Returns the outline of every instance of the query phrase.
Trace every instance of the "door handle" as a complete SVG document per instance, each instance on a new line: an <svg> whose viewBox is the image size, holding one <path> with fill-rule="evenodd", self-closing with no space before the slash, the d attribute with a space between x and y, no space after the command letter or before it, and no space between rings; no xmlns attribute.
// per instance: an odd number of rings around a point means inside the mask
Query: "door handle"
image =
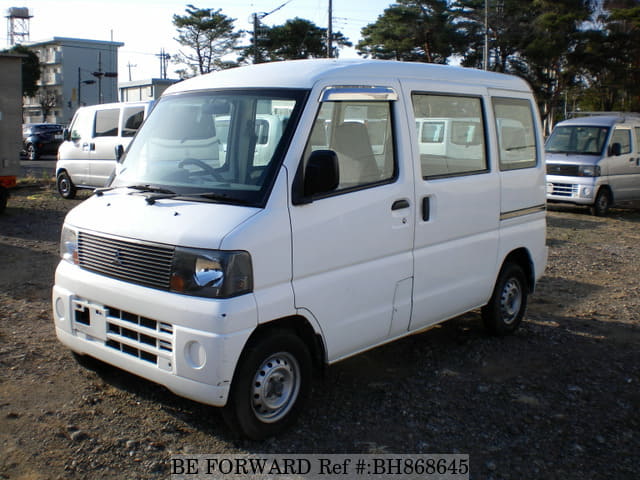
<svg viewBox="0 0 640 480"><path fill-rule="evenodd" d="M422 202L422 218L425 222L430 220L430 197L426 196L428 197L423 197Z"/></svg>
<svg viewBox="0 0 640 480"><path fill-rule="evenodd" d="M410 202L406 199L400 199L398 200L397 200L393 203L391 208L393 211L408 208L410 207Z"/></svg>

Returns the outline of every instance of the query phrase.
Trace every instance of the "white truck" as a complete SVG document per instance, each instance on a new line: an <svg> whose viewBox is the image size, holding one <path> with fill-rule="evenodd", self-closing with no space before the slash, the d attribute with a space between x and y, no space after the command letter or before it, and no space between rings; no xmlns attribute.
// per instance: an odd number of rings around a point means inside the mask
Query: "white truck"
<svg viewBox="0 0 640 480"><path fill-rule="evenodd" d="M158 383L181 396L222 408L227 421L245 436L258 439L277 434L294 421L309 394L313 370L480 308L487 328L500 336L514 331L522 320L529 296L546 266L545 177L540 123L532 93L524 81L511 76L452 67L382 61L311 60L254 65L197 77L170 87L156 105L122 159L113 182L68 213L61 235L61 260L56 272L53 300L54 327L60 341L78 354L88 355ZM450 163L421 152L417 120L430 117L473 122L473 156L457 155ZM262 116L284 117L268 160L258 149ZM514 121L524 130L499 127ZM431 159L442 167L433 174ZM229 129L219 138L225 121Z"/></svg>

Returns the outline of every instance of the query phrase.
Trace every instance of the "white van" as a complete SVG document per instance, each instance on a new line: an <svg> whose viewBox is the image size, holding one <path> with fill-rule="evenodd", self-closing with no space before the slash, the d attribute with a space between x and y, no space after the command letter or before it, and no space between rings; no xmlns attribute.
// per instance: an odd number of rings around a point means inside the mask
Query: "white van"
<svg viewBox="0 0 640 480"><path fill-rule="evenodd" d="M77 110L73 118L69 129L65 131L65 141L59 146L56 167L57 186L60 196L69 199L74 198L78 188L89 188L104 187L114 171L116 163L116 148L125 149L139 128L152 106L153 102L113 103L82 107Z"/></svg>
<svg viewBox="0 0 640 480"><path fill-rule="evenodd" d="M515 77L461 68L383 61L308 60L256 65L200 76L168 88L126 152L114 181L70 212L65 220L53 295L54 326L60 341L79 354L89 355L163 385L176 394L222 408L227 421L246 436L257 439L278 433L295 419L310 391L311 371L481 307L485 325L496 334L513 332L522 320L528 298L546 263L543 144L535 102L527 83ZM430 170L430 154L420 154L416 118L427 118L429 111L436 118L473 120L479 126L480 158L450 158L455 170ZM280 115L289 114L272 156L265 165L256 149L261 115ZM504 139L513 133L496 127L506 119L520 122L528 136ZM216 128L216 118L228 120L229 129ZM210 144L210 157L203 156L202 143Z"/></svg>
<svg viewBox="0 0 640 480"><path fill-rule="evenodd" d="M558 123L546 143L547 201L555 203L566 203L589 206L593 215L604 216L612 205L627 202L640 200L640 114L621 113L615 114L606 114L576 118Z"/></svg>

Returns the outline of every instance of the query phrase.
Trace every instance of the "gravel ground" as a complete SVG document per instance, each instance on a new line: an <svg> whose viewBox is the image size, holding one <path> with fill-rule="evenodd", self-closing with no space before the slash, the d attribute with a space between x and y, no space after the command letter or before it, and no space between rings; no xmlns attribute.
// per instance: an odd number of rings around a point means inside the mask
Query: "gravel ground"
<svg viewBox="0 0 640 480"><path fill-rule="evenodd" d="M79 201L63 201L50 190L33 188L16 191L0 221L0 472L1 479L133 479L168 478L170 455L181 453L469 453L472 479L638 479L640 474L640 293L640 209L613 210L608 218L595 218L578 209L555 209L548 212L549 263L521 329L510 337L496 338L486 335L476 311L433 329L334 365L315 383L312 398L293 431L261 443L234 439L217 410L175 396L160 387L97 362L78 362L55 338L51 317L50 294L57 257L59 231L66 212Z"/></svg>

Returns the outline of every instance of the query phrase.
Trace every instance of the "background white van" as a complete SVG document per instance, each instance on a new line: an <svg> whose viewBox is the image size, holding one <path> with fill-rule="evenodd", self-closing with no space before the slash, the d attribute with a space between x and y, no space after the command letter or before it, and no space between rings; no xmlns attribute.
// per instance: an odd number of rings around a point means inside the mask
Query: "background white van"
<svg viewBox="0 0 640 480"><path fill-rule="evenodd" d="M611 205L640 200L640 115L627 113L604 113L603 115L593 115L564 121L557 124L552 134L546 142L547 200L553 203L566 203L588 206L593 214L599 216L606 215Z"/></svg>
<svg viewBox="0 0 640 480"><path fill-rule="evenodd" d="M120 145L125 149L141 125L152 106L153 102L133 102L131 103L115 103L90 106L79 108L74 116L69 129L65 131L65 141L59 146L56 168L57 188L62 197L69 199L74 197L78 188L90 188L103 187L114 171L116 160L115 148Z"/></svg>

